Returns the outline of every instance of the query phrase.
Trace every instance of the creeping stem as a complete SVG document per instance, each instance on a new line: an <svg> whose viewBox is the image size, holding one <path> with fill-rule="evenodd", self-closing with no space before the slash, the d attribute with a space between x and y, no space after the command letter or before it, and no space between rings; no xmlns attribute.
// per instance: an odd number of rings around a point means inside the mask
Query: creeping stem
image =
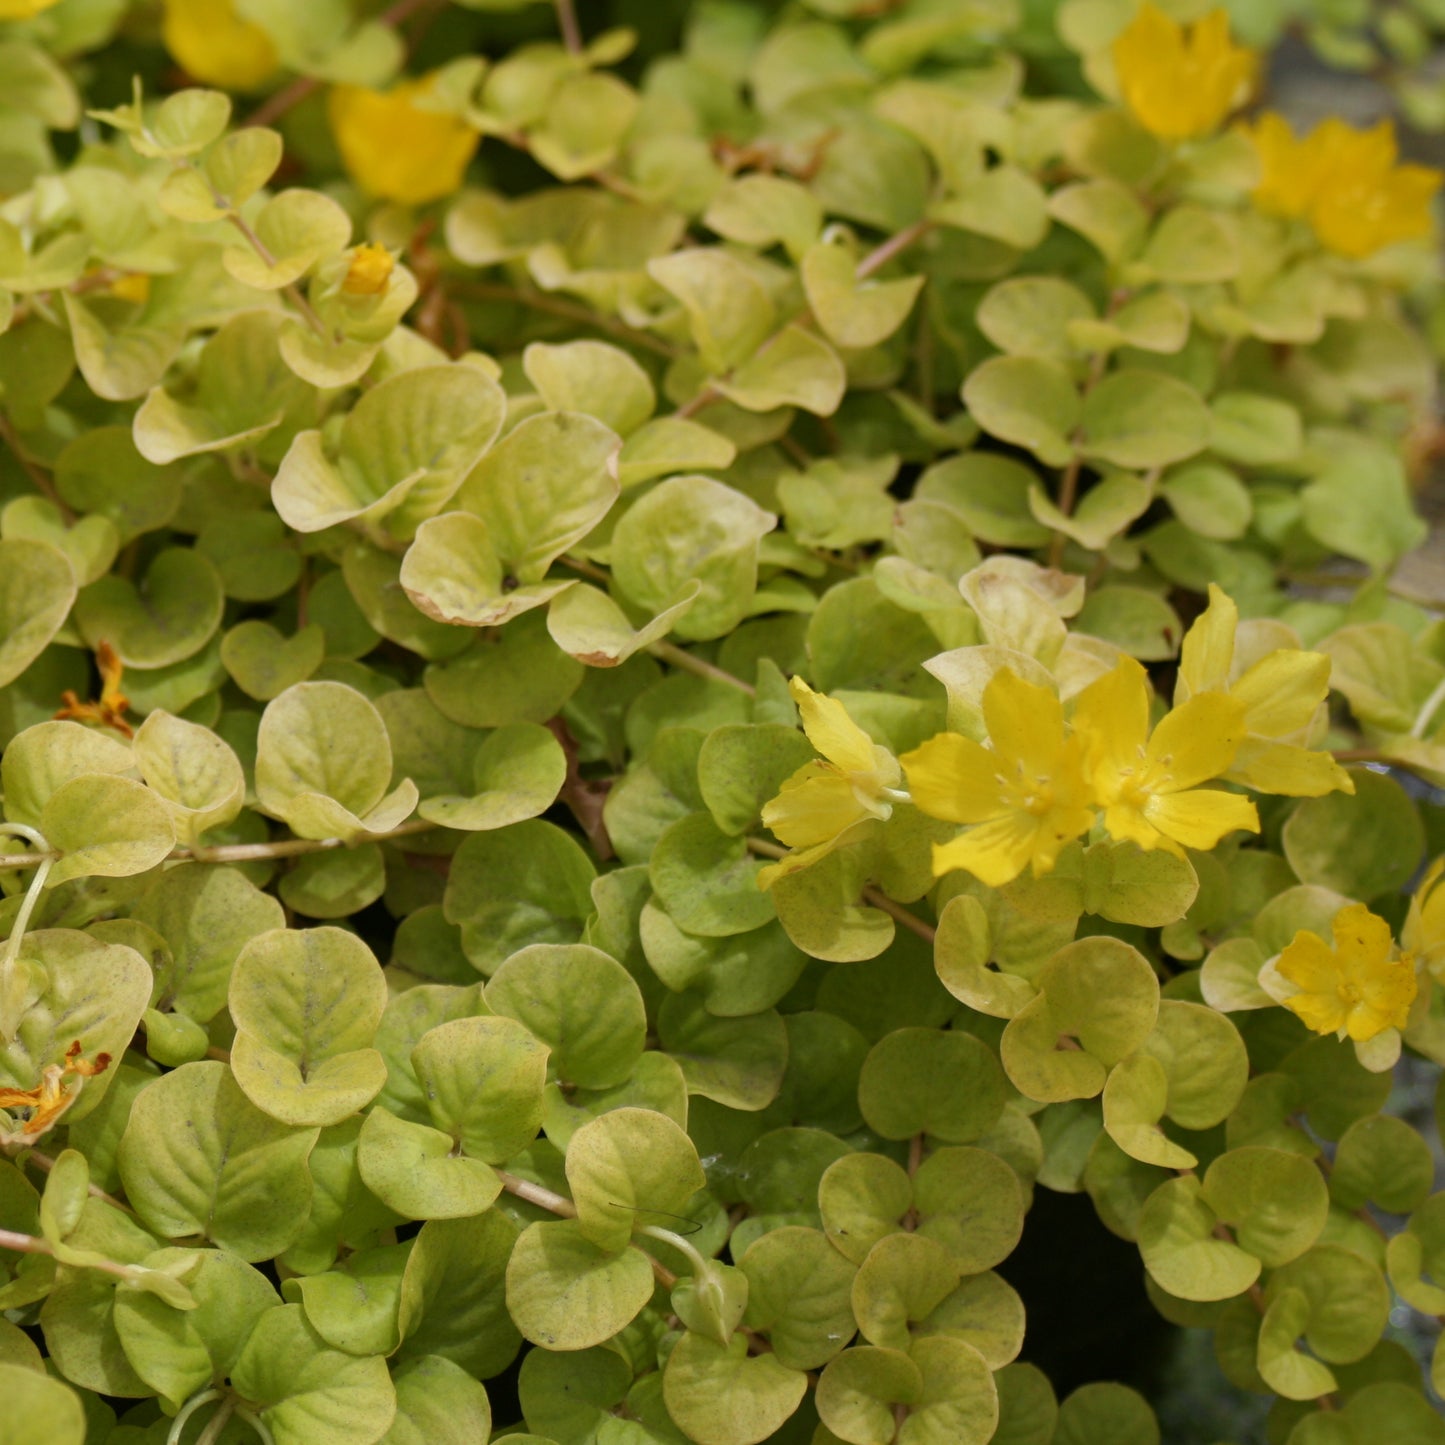
<svg viewBox="0 0 1445 1445"><path fill-rule="evenodd" d="M0 823L0 833L23 838L46 854L37 867L14 921L0 961L0 1038L9 1043L16 1037L24 1007L24 977L18 965L19 953L28 925L56 858L50 850L48 842L39 831L24 824Z"/></svg>

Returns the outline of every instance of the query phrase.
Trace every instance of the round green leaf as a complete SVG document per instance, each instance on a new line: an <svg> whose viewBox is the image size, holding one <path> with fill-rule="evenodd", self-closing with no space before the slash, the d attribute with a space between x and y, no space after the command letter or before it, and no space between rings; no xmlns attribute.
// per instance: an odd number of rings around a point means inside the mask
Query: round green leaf
<svg viewBox="0 0 1445 1445"><path fill-rule="evenodd" d="M490 975L513 953L532 944L574 942L592 911L590 886L596 874L593 865L571 836L551 824L531 819L504 829L468 836L457 850L449 874L443 905L448 922L461 925L463 945L474 967Z"/></svg>
<svg viewBox="0 0 1445 1445"><path fill-rule="evenodd" d="M406 1218L435 1219L465 1218L488 1208L501 1191L501 1181L484 1161L459 1155L454 1136L421 1124L403 1120L377 1104L367 1113L358 1139L357 1168L367 1188L388 1207Z"/></svg>
<svg viewBox="0 0 1445 1445"><path fill-rule="evenodd" d="M1082 401L1067 371L1056 362L1036 357L1011 356L989 359L970 373L963 387L963 399L972 417L990 434L1031 451L1047 466L1065 466L1073 453L1071 438L1082 417Z"/></svg>
<svg viewBox="0 0 1445 1445"><path fill-rule="evenodd" d="M999 1120L1005 1101L1005 1080L997 1058L984 1042L969 1034L908 1027L888 1034L873 1047L864 1063L859 1085L859 1103L868 1125L884 1138L905 1139L924 1132L951 1143L966 1143L983 1135Z"/></svg>
<svg viewBox="0 0 1445 1445"><path fill-rule="evenodd" d="M1186 1300L1206 1301L1230 1299L1244 1292L1260 1275L1260 1261L1238 1245L1214 1236L1219 1217L1204 1199L1199 1181L1191 1176L1165 1181L1146 1201L1138 1221L1138 1244L1146 1267L1155 1281L1170 1294Z"/></svg>
<svg viewBox="0 0 1445 1445"><path fill-rule="evenodd" d="M674 1347L664 1368L663 1383L667 1412L688 1437L702 1445L753 1445L772 1436L794 1413L806 1393L807 1377L802 1371L787 1369L770 1354L749 1356L745 1337L738 1335L725 1347L690 1331Z"/></svg>
<svg viewBox="0 0 1445 1445"><path fill-rule="evenodd" d="M386 1062L371 1044L387 1000L384 976L371 951L357 936L334 926L302 930L280 929L253 938L237 956L229 986L229 1008L238 1032L232 1050L232 1067L237 1083L253 1103L276 1119L295 1126L335 1124L357 1112L373 1099L386 1079Z"/></svg>
<svg viewBox="0 0 1445 1445"><path fill-rule="evenodd" d="M855 1331L850 1295L856 1268L832 1247L827 1236L815 1229L787 1226L764 1233L747 1248L738 1265L749 1282L745 1323L766 1333L779 1363L792 1369L811 1370L823 1366L843 1349Z"/></svg>
<svg viewBox="0 0 1445 1445"><path fill-rule="evenodd" d="M205 1061L184 1065L150 1083L136 1098L120 1145L118 1163L126 1195L144 1222L168 1239L204 1238L250 1262L272 1258L298 1237L305 1224L313 1187L305 1164L317 1137L317 1129L292 1129L262 1113L245 1097L224 1064Z"/></svg>
<svg viewBox="0 0 1445 1445"><path fill-rule="evenodd" d="M485 1387L459 1366L443 1356L423 1356L399 1366L394 1377L397 1402L396 1416L379 1445L467 1445L490 1436L491 1410Z"/></svg>
<svg viewBox="0 0 1445 1445"><path fill-rule="evenodd" d="M718 637L732 630L746 615L756 587L759 540L775 526L777 518L742 493L702 475L668 478L632 505L618 521L612 539L613 576L626 599L648 612L659 613L671 606L690 583L700 583L700 594L674 627L679 636L691 640Z"/></svg>
<svg viewBox="0 0 1445 1445"><path fill-rule="evenodd" d="M566 1175L578 1213L577 1224L584 1238L613 1254L625 1247L635 1230L645 1225L672 1225L694 1194L707 1183L695 1147L685 1131L664 1115L643 1109L623 1108L607 1112L578 1129L569 1140L566 1156Z"/></svg>
<svg viewBox="0 0 1445 1445"><path fill-rule="evenodd" d="M92 649L107 641L125 666L156 669L180 662L199 652L221 624L225 598L220 576L211 562L194 549L173 547L156 554L139 586L115 572L83 589L75 601L75 624Z"/></svg>
<svg viewBox="0 0 1445 1445"><path fill-rule="evenodd" d="M550 1350L582 1350L606 1341L628 1325L652 1297L653 1275L647 1256L627 1246L618 1253L602 1249L584 1236L577 1220L533 1223L518 1238L506 1270L506 1301L512 1319L525 1338Z"/></svg>
<svg viewBox="0 0 1445 1445"><path fill-rule="evenodd" d="M1295 1153L1261 1147L1246 1147L1229 1151L1215 1159L1204 1176L1202 1199L1234 1232L1240 1246L1271 1268L1290 1262L1312 1245L1323 1230L1329 1207L1328 1191L1317 1165Z"/></svg>
<svg viewBox="0 0 1445 1445"><path fill-rule="evenodd" d="M1367 900L1403 887L1418 867L1425 844L1424 829L1415 804L1396 780L1360 767L1349 770L1355 789L1353 795L1337 792L1300 801L1286 822L1281 836L1285 855L1302 882L1332 889L1346 896Z"/></svg>
<svg viewBox="0 0 1445 1445"><path fill-rule="evenodd" d="M750 853L743 840L724 833L707 813L694 813L677 821L660 836L653 851L650 874L652 884L665 910L683 930L706 937L727 937L759 929L775 915L772 897L758 886L757 877L763 862Z"/></svg>
<svg viewBox="0 0 1445 1445"><path fill-rule="evenodd" d="M11 1445L82 1445L88 1436L85 1412L78 1394L66 1384L39 1371L14 1363L0 1362L0 1388L5 1394L7 1420L6 1433Z"/></svg>
<svg viewBox="0 0 1445 1445"><path fill-rule="evenodd" d="M87 876L123 877L147 872L169 854L176 840L172 816L159 794L133 780L109 774L85 774L65 783L50 796L40 814L39 827L51 846L63 854L50 871L49 880L52 885Z"/></svg>
<svg viewBox="0 0 1445 1445"><path fill-rule="evenodd" d="M307 1322L301 1306L293 1303L266 1312L255 1326L231 1375L233 1385L246 1399L260 1406L260 1416L277 1445L371 1445L385 1436L396 1410L396 1393L384 1360L380 1356L358 1357L329 1348Z"/></svg>
<svg viewBox="0 0 1445 1445"><path fill-rule="evenodd" d="M628 971L603 951L582 944L558 945L540 944L516 952L495 972L486 990L486 1002L493 1011L518 1021L551 1051L550 1066L556 1077L565 1084L597 1089L618 1085L630 1076L645 1047L646 1019L642 995Z"/></svg>
<svg viewBox="0 0 1445 1445"><path fill-rule="evenodd" d="M1112 372L1084 398L1082 416L1085 454L1127 468L1152 468L1182 461L1207 447L1213 429L1209 410L1192 386L1164 374L1135 368Z"/></svg>
<svg viewBox="0 0 1445 1445"><path fill-rule="evenodd" d="M467 1156L501 1165L532 1142L540 1125L548 1049L520 1024L506 1017L457 1018L430 1028L412 1051L411 1062L434 1125L453 1138Z"/></svg>
<svg viewBox="0 0 1445 1445"><path fill-rule="evenodd" d="M0 543L0 637L0 686L8 685L29 667L59 631L76 599L76 581L65 555L57 548L44 541L8 537Z"/></svg>

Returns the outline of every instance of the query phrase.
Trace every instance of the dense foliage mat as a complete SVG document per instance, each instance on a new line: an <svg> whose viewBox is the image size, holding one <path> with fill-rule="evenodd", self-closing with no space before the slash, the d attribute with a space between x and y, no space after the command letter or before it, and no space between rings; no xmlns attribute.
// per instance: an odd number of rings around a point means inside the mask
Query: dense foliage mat
<svg viewBox="0 0 1445 1445"><path fill-rule="evenodd" d="M1266 105L1268 49L1293 22L1331 63L1384 68L1414 123L1445 121L1426 68L1441 5L1169 0L707 0L650 6L504 0L0 0L0 931L0 1437L49 1445L475 1445L497 1428L521 1445L1158 1445L1151 1406L1120 1383L1056 1392L1027 1355L1024 1302L1005 1277L1036 1190L1083 1194L1125 1242L1163 1319L1212 1331L1225 1378L1274 1399L1270 1445L1441 1445L1445 1354L1412 1356L1396 1326L1445 1314L1445 1193L1434 1192L1437 1118L1389 1112L1392 1070L1445 1063L1445 817L1425 784L1445 783L1445 626L1390 575L1425 534L1412 489L1438 445L1434 338L1445 330L1430 209L1441 177L1399 158L1392 125L1294 127Z"/></svg>

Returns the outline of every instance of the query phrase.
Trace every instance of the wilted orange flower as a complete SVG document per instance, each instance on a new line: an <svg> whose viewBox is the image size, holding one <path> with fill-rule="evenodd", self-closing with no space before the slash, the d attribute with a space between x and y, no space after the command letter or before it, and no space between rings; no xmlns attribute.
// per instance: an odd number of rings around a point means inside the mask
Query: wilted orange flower
<svg viewBox="0 0 1445 1445"><path fill-rule="evenodd" d="M73 690L67 689L62 692L62 707L55 713L54 718L96 723L115 730L130 738L135 732L124 716L129 707L129 700L121 691L123 664L109 643L102 640L95 651L102 682L100 699L96 702L83 702Z"/></svg>
<svg viewBox="0 0 1445 1445"><path fill-rule="evenodd" d="M1307 218L1322 243L1338 253L1357 260L1395 242L1429 236L1434 226L1430 203L1445 177L1433 168L1398 163L1398 149L1392 121L1384 120L1368 130L1356 130L1333 116L1299 139L1283 117L1269 112L1248 131L1260 157L1263 173L1261 183L1252 196L1257 207L1268 214Z"/></svg>
<svg viewBox="0 0 1445 1445"><path fill-rule="evenodd" d="M67 1048L64 1065L52 1064L43 1071L40 1084L31 1089L0 1088L0 1110L25 1109L30 1111L28 1119L15 1130L7 1132L0 1123L0 1142L12 1145L32 1145L54 1126L79 1095L82 1079L102 1074L111 1064L111 1056L104 1052L98 1053L93 1061L82 1059L82 1043L78 1039ZM77 1079L75 1087L67 1089L64 1082L69 1078Z"/></svg>
<svg viewBox="0 0 1445 1445"><path fill-rule="evenodd" d="M1136 119L1150 132L1166 140L1180 140L1212 134L1249 95L1258 68L1255 52L1231 43L1228 14L1217 9L1192 25L1183 26L1147 0L1133 21L1115 40L1112 53L1122 96Z"/></svg>
<svg viewBox="0 0 1445 1445"><path fill-rule="evenodd" d="M457 117L420 108L414 101L430 92L431 80L425 78L405 80L384 92L353 86L336 86L330 92L328 104L331 127L346 168L359 186L376 198L418 206L455 192L479 143L479 133Z"/></svg>

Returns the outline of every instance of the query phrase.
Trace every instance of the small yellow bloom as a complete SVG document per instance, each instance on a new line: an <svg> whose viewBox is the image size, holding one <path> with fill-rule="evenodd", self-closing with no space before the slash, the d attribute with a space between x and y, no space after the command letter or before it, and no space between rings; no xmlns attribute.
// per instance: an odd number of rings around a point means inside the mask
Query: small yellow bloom
<svg viewBox="0 0 1445 1445"><path fill-rule="evenodd" d="M60 0L0 0L0 20L21 20L31 18L53 7Z"/></svg>
<svg viewBox="0 0 1445 1445"><path fill-rule="evenodd" d="M346 168L360 187L376 198L418 206L456 191L480 141L479 133L457 117L419 108L414 102L429 92L432 81L423 78L403 81L384 92L353 86L336 86L330 91L328 105L331 127Z"/></svg>
<svg viewBox="0 0 1445 1445"><path fill-rule="evenodd" d="M1408 953L1396 959L1389 925L1358 902L1339 911L1332 922L1333 948L1311 930L1300 930L1276 961L1275 970L1298 991L1284 998L1283 1003L1317 1034L1335 1034L1363 1043L1391 1029L1404 1029L1417 988L1413 958Z"/></svg>
<svg viewBox="0 0 1445 1445"><path fill-rule="evenodd" d="M275 45L265 31L237 14L231 0L165 0L162 35L167 51L192 78L207 85L242 91L257 89L273 75L279 63Z"/></svg>
<svg viewBox="0 0 1445 1445"><path fill-rule="evenodd" d="M1287 121L1278 115L1265 114L1249 132L1262 161L1262 182L1252 195L1257 208L1269 214L1307 218L1323 245L1355 260L1396 242L1430 236L1433 229L1431 202L1444 177L1436 169L1400 163L1393 123L1387 119L1367 130L1356 130L1335 117L1325 120L1303 139L1296 138Z"/></svg>
<svg viewBox="0 0 1445 1445"><path fill-rule="evenodd" d="M1445 874L1445 858L1438 858L1430 867L1412 898L1401 936L1402 945L1436 978L1445 984L1445 889L1440 886Z"/></svg>
<svg viewBox="0 0 1445 1445"><path fill-rule="evenodd" d="M383 247L367 243L354 247L346 275L341 284L341 291L350 295L372 296L381 294L386 288L396 265L391 253Z"/></svg>
<svg viewBox="0 0 1445 1445"><path fill-rule="evenodd" d="M1227 116L1247 99L1257 74L1257 57L1253 51L1230 42L1228 13L1219 8L1186 28L1146 0L1133 21L1115 40L1112 53L1123 98L1136 119L1150 132L1166 140L1180 140L1208 135L1217 130Z"/></svg>
<svg viewBox="0 0 1445 1445"><path fill-rule="evenodd" d="M1251 195L1255 206L1266 214L1292 218L1303 217L1328 178L1328 147L1326 143L1331 130L1330 121L1320 125L1306 139L1297 138L1288 120L1278 113L1266 112L1253 124L1239 127L1253 143L1261 163L1261 181Z"/></svg>
<svg viewBox="0 0 1445 1445"><path fill-rule="evenodd" d="M1199 788L1199 784L1227 771L1244 736L1244 704L1224 692L1204 692L1168 713L1150 735L1147 676L1141 664L1126 656L1109 672L1082 690L1076 701L1073 725L1084 741L1086 770L1110 836L1134 841L1143 849L1161 848L1183 857L1183 848L1210 849L1235 828L1258 832L1258 814L1251 801L1224 791Z"/></svg>
<svg viewBox="0 0 1445 1445"><path fill-rule="evenodd" d="M110 286L110 293L121 299L143 305L150 297L151 277L145 273L128 273L117 278Z"/></svg>
<svg viewBox="0 0 1445 1445"><path fill-rule="evenodd" d="M956 839L933 847L934 875L964 868L989 886L1002 887L1031 865L1035 877L1052 870L1063 847L1089 830L1094 820L1079 740L1066 734L1062 705L1050 690L1027 682L1005 667L993 675L981 698L990 747L954 732L937 735L901 758L914 803L923 813L954 823L975 825Z"/></svg>
<svg viewBox="0 0 1445 1445"><path fill-rule="evenodd" d="M849 716L839 701L813 691L802 678L792 677L789 689L799 709L805 735L824 758L805 764L783 783L779 792L762 810L762 821L784 845L799 851L759 872L759 886L765 889L781 877L811 865L838 847L857 824L890 818L902 770L890 751L876 744Z"/></svg>
<svg viewBox="0 0 1445 1445"><path fill-rule="evenodd" d="M1334 790L1354 793L1353 780L1328 752L1312 751L1301 745L1328 694L1331 663L1326 654L1278 646L1239 671L1236 650L1239 627L1238 607L1216 584L1209 584L1209 605L1188 631L1182 645L1175 702L1182 705L1192 697L1212 692L1226 693L1243 706L1245 732L1231 766L1221 775L1261 792L1290 796L1319 796ZM1291 637L1281 623L1273 626Z"/></svg>

